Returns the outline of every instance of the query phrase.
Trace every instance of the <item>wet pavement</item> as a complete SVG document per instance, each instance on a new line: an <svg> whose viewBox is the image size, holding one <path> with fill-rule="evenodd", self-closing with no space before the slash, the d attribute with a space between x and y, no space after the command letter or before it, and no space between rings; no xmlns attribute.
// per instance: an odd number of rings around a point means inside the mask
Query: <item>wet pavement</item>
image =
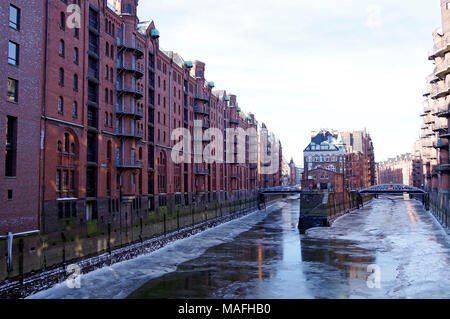
<svg viewBox="0 0 450 319"><path fill-rule="evenodd" d="M301 235L297 228L299 213L299 200L289 200L277 203L264 211L259 211L189 238L179 241L151 254L95 271L81 277L81 289L71 289L63 283L29 298L359 298L450 298L450 239L430 213L424 211L419 202L401 197L381 197L361 209L339 218L331 228L314 228Z"/></svg>

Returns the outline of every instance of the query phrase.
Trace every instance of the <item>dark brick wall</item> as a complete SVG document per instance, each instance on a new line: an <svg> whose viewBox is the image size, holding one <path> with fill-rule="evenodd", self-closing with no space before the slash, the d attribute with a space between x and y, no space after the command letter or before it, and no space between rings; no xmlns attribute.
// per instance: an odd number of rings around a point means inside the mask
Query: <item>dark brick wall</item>
<svg viewBox="0 0 450 319"><path fill-rule="evenodd" d="M39 168L40 120L42 100L43 50L43 30L44 0L5 0L0 2L0 59L0 155L0 208L0 234L8 232L19 232L39 229ZM12 178L5 177L5 141L6 119L7 115L17 117L17 144L16 177ZM6 97L8 76L19 81L18 104L9 102ZM19 44L19 66L9 65L7 61L8 44L10 40ZM19 32L9 26L10 3L21 9ZM7 200L8 189L13 191L13 200Z"/></svg>

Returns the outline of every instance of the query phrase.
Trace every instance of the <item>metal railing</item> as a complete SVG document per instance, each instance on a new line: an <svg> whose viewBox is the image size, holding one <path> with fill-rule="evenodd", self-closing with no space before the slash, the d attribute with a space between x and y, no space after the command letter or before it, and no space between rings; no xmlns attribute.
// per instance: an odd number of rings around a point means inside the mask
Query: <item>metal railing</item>
<svg viewBox="0 0 450 319"><path fill-rule="evenodd" d="M130 137L142 138L143 136L143 131L135 129L129 128L116 128L115 133L116 135Z"/></svg>
<svg viewBox="0 0 450 319"><path fill-rule="evenodd" d="M135 160L131 159L127 160L123 159L116 159L116 167L121 168L137 168L135 169L142 168L143 166L143 162L139 160Z"/></svg>
<svg viewBox="0 0 450 319"><path fill-rule="evenodd" d="M142 108L139 108L131 106L126 107L123 105L116 105L116 113L120 114L137 116L139 117L143 117L144 113Z"/></svg>

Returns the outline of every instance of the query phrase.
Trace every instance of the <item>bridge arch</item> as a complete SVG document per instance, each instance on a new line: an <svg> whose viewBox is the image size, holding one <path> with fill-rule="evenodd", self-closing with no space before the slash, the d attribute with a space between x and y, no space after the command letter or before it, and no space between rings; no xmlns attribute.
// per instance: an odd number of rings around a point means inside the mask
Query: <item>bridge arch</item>
<svg viewBox="0 0 450 319"><path fill-rule="evenodd" d="M390 183L391 184L381 184L357 190L361 194L402 194L406 193L411 194L428 194L425 190L415 187L407 185Z"/></svg>

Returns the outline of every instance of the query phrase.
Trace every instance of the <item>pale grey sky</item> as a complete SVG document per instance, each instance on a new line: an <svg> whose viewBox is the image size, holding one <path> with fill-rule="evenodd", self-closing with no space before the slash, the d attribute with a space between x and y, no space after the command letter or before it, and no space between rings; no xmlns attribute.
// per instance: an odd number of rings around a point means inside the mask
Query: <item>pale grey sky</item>
<svg viewBox="0 0 450 319"><path fill-rule="evenodd" d="M426 77L433 69L432 63L427 60L427 53L432 45L432 31L440 26L440 13L439 0L277 0L213 0L140 0L138 13L141 21L153 19L161 35L160 47L177 52L186 60L200 60L206 63L206 76L208 81L214 81L217 89L224 89L237 95L240 106L246 112L254 112L258 120L265 123L281 139L286 159L293 157L297 164L302 164L302 152L310 140L310 131L325 128L347 131L367 128L373 139L377 161L411 150L413 143L420 133L422 93Z"/></svg>

